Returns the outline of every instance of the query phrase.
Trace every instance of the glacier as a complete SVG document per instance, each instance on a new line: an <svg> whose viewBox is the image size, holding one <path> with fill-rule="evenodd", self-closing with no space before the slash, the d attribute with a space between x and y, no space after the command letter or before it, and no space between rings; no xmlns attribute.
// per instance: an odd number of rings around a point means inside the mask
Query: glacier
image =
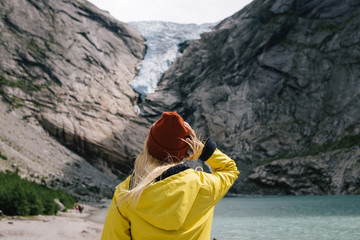
<svg viewBox="0 0 360 240"><path fill-rule="evenodd" d="M210 30L217 23L208 23L199 25L195 24L183 24L170 22L154 21L142 21L140 22L129 22L128 24L138 30L146 40L147 52L141 65L138 73L134 80L129 83L132 88L143 98L148 94L154 92L162 76L174 62L177 57L181 56L179 44L189 40L199 39L201 33L212 31Z"/></svg>

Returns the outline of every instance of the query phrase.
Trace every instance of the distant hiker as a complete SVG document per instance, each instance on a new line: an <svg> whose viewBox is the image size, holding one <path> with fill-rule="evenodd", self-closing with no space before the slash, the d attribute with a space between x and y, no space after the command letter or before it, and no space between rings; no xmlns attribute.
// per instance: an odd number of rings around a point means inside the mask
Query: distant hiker
<svg viewBox="0 0 360 240"><path fill-rule="evenodd" d="M83 206L79 205L78 208L80 213L82 213L82 212L84 208Z"/></svg>
<svg viewBox="0 0 360 240"><path fill-rule="evenodd" d="M137 158L131 176L117 186L106 219L101 239L105 240L130 239L136 240L145 239L163 240L167 239L202 240L210 240L211 225L215 206L223 197L236 179L239 173L234 161L217 149L216 144L212 138L208 138L205 144L199 141L193 129L176 112L164 112L151 128L143 150ZM191 169L184 164L183 158L190 160L200 159L206 162L212 169L213 173L207 173ZM188 154L189 146L192 151Z"/></svg>

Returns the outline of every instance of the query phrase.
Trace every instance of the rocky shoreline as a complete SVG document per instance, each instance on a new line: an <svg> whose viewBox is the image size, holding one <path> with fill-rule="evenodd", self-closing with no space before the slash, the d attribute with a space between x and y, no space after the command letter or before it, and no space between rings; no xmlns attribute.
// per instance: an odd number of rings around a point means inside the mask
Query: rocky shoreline
<svg viewBox="0 0 360 240"><path fill-rule="evenodd" d="M60 212L55 216L44 216L22 217L15 216L11 217L8 216L0 218L0 239L13 240L27 239L28 240L46 240L50 239L57 240L80 239L93 240L99 240L102 232L103 224L89 220L89 216L94 212L98 210L99 206L96 204L85 204L87 203L81 205L84 206L84 210L81 214L76 209L67 210L67 212Z"/></svg>

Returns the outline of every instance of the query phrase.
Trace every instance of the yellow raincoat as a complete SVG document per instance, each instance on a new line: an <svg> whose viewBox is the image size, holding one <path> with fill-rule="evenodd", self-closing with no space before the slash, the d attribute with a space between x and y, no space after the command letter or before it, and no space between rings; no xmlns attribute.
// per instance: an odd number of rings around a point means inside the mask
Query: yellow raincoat
<svg viewBox="0 0 360 240"><path fill-rule="evenodd" d="M129 189L130 176L116 188L112 202L108 212L103 231L101 240L125 240L129 239L140 240L161 240L165 239L202 240L209 240L210 238L212 220L215 205L222 199L236 179L239 173L234 161L217 149L216 149L206 162L212 169L213 173L207 173L190 169L185 170L152 184L145 189L137 206L132 208L127 205L123 205L117 206L117 201L121 195L121 189Z"/></svg>

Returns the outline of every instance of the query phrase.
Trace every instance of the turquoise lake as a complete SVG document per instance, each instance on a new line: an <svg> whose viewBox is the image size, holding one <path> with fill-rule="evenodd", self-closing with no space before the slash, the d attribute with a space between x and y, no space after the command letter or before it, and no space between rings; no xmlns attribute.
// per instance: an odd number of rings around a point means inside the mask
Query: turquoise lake
<svg viewBox="0 0 360 240"><path fill-rule="evenodd" d="M350 196L287 196L265 197L235 197L222 199L216 207L214 216L211 239L215 238L218 240L239 239L250 240L254 239L279 240L360 240L360 195Z"/></svg>
<svg viewBox="0 0 360 240"><path fill-rule="evenodd" d="M347 195L345 196L285 196L253 197L227 197L221 200L216 207L213 221L211 239L222 240L236 239L241 240L360 240L360 195ZM99 222L104 222L108 208L104 208L89 218Z"/></svg>

